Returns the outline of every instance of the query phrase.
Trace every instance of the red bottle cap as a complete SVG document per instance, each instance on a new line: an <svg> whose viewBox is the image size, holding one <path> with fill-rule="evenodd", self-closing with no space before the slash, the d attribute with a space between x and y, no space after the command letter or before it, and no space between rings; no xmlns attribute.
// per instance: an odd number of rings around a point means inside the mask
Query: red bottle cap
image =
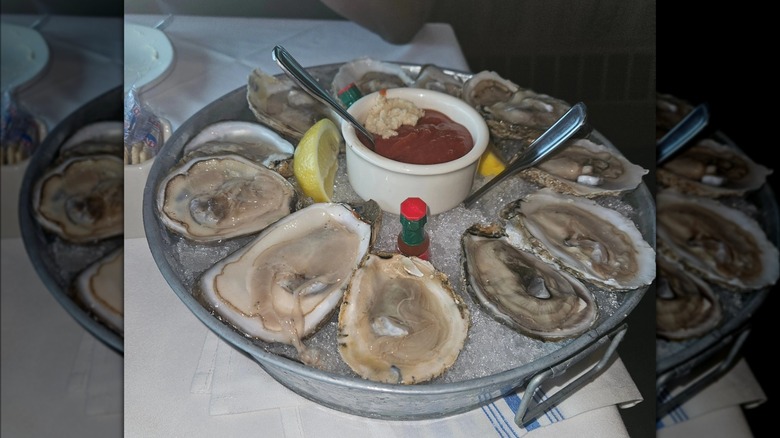
<svg viewBox="0 0 780 438"><path fill-rule="evenodd" d="M427 215L427 206L425 202L421 199L417 197L410 197L401 203L400 213L407 219L413 221L417 221L421 219Z"/></svg>

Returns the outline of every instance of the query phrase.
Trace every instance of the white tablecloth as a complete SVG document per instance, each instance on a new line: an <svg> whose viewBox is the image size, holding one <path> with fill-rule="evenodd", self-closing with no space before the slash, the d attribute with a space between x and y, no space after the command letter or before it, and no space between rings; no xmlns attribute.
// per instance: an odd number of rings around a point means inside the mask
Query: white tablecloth
<svg viewBox="0 0 780 438"><path fill-rule="evenodd" d="M31 264L20 236L17 218L18 193L28 160L13 166L0 166L2 177L2 233L0 261L2 341L1 373L2 436L85 436L122 437L122 409L123 361L121 356L98 341L67 313L42 282ZM50 60L42 75L18 92L19 101L51 130L70 113L104 92L122 84L121 19L51 16L39 30L49 46ZM0 19L5 23L29 25L40 17L12 15L3 15Z"/></svg>
<svg viewBox="0 0 780 438"><path fill-rule="evenodd" d="M332 410L304 399L281 385L214 334L191 313L166 283L153 260L140 222L142 193L148 166L129 169L130 177L126 182L125 301L125 437L167 436L285 436L289 437L342 436L488 436L628 436L616 405L627 407L643 400L619 358L598 378L566 401L575 411L565 420L547 417L548 426L518 430L514 425L506 401L445 419L405 422L372 420ZM428 23L409 45L392 45L353 23L336 21L251 19L241 18L177 17L165 31L174 45L176 65L164 79L140 95L142 99L175 129L205 105L245 84L250 71L257 67L274 74L282 72L271 58L272 47L282 44L305 66L344 62L361 56L469 70L450 25ZM153 25L162 17L129 15L125 19L130 23Z"/></svg>

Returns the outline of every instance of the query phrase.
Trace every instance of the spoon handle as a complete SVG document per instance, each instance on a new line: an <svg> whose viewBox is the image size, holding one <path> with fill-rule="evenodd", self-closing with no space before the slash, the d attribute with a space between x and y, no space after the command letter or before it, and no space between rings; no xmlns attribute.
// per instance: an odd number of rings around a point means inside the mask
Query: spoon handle
<svg viewBox="0 0 780 438"><path fill-rule="evenodd" d="M533 166L562 144L585 125L586 115L586 107L584 103L580 102L573 106L549 128L529 146L527 150L501 172L464 200L464 206L469 207L488 191L503 180L526 168Z"/></svg>
<svg viewBox="0 0 780 438"><path fill-rule="evenodd" d="M657 164L662 164L683 146L685 145L709 123L709 109L707 104L701 104L696 107L660 139L657 145Z"/></svg>
<svg viewBox="0 0 780 438"><path fill-rule="evenodd" d="M273 58L283 71L300 86L311 95L324 104L333 108L340 116L348 121L374 144L373 135L368 131L329 94L320 85L283 47L278 45L272 50Z"/></svg>

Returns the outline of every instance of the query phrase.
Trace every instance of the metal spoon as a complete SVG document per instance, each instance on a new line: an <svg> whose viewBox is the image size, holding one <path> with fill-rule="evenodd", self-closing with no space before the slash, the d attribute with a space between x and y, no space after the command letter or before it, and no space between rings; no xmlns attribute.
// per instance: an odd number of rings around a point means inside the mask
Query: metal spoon
<svg viewBox="0 0 780 438"><path fill-rule="evenodd" d="M329 106L335 110L341 117L351 124L371 142L370 148L374 149L374 136L367 129L350 114L327 92L318 83L283 47L278 45L272 50L273 58L285 73L295 82L312 96L324 104Z"/></svg>
<svg viewBox="0 0 780 438"><path fill-rule="evenodd" d="M586 124L586 106L581 101L573 106L545 132L530 145L526 152L515 160L500 173L464 200L464 205L468 208L489 190L507 178L524 169L535 165L582 128L590 131L590 125Z"/></svg>
<svg viewBox="0 0 780 438"><path fill-rule="evenodd" d="M691 139L703 129L709 123L709 107L704 103L697 106L659 140L657 144L657 164L661 164L667 160L681 148L687 144L689 144Z"/></svg>

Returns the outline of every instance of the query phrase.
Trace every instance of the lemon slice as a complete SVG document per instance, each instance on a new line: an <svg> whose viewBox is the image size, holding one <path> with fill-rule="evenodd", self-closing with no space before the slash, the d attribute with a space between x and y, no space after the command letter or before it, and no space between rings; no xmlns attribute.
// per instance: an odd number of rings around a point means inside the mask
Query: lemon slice
<svg viewBox="0 0 780 438"><path fill-rule="evenodd" d="M294 175L304 194L310 197L316 202L330 202L333 195L335 178L338 168L338 156L341 139L340 133L335 123L328 119L321 119L306 131L296 147L294 154L293 169Z"/></svg>
<svg viewBox="0 0 780 438"><path fill-rule="evenodd" d="M495 176L504 170L506 166L502 159L498 155L490 144L481 157L478 166L478 171L481 176Z"/></svg>

